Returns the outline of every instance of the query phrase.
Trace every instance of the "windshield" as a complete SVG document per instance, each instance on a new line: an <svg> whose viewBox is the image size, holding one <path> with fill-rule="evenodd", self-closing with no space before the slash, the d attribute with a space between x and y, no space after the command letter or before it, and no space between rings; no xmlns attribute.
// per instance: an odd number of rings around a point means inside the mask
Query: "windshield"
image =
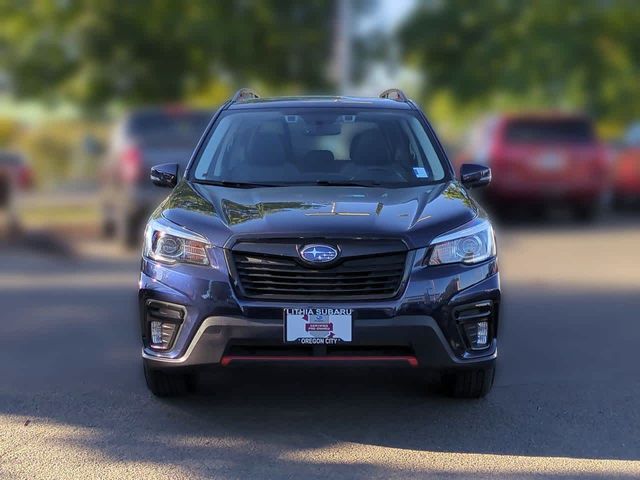
<svg viewBox="0 0 640 480"><path fill-rule="evenodd" d="M369 110L329 109L312 109L225 111L218 119L197 159L192 171L192 177L197 181L207 182L252 183L285 185L298 184L327 184L405 186L420 185L442 181L446 175L443 161L437 154L432 139L415 112L395 110Z"/></svg>

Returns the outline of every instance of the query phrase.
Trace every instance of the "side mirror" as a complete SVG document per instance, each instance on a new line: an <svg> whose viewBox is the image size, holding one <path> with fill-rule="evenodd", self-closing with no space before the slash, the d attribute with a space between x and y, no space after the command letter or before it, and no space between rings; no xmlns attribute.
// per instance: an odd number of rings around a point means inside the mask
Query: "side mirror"
<svg viewBox="0 0 640 480"><path fill-rule="evenodd" d="M474 164L463 164L460 169L460 182L468 189L487 186L491 182L492 176L490 167Z"/></svg>
<svg viewBox="0 0 640 480"><path fill-rule="evenodd" d="M179 164L168 163L151 167L150 178L154 185L162 187L167 187L172 188L176 186L178 179Z"/></svg>

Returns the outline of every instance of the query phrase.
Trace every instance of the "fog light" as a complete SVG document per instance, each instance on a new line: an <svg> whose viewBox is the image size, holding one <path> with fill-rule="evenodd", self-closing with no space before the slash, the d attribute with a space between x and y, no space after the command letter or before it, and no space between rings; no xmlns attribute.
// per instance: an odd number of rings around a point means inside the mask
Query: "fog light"
<svg viewBox="0 0 640 480"><path fill-rule="evenodd" d="M162 322L156 321L152 321L150 325L151 329L151 340L153 344L161 344L162 342Z"/></svg>
<svg viewBox="0 0 640 480"><path fill-rule="evenodd" d="M476 350L482 349L488 347L489 343L489 326L488 321L481 321L477 322L466 322L463 324L466 335L470 345L471 349Z"/></svg>
<svg viewBox="0 0 640 480"><path fill-rule="evenodd" d="M178 326L176 323L168 322L163 322L154 320L150 322L151 346L152 348L161 349L166 349L170 347L172 343Z"/></svg>
<svg viewBox="0 0 640 480"><path fill-rule="evenodd" d="M476 344L479 346L486 346L488 343L488 322L484 321L477 324L477 331Z"/></svg>

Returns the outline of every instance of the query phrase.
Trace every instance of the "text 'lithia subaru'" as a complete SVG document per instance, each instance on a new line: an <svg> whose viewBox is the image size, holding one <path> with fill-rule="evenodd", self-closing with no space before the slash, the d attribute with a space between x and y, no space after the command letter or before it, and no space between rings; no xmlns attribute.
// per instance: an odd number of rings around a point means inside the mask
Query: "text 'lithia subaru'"
<svg viewBox="0 0 640 480"><path fill-rule="evenodd" d="M184 172L174 163L152 167L151 178L156 185L174 188L148 221L145 233L139 299L145 375L148 387L157 395L179 394L189 389L200 369L262 363L344 365L394 365L439 374L447 391L453 396L481 397L490 391L494 378L499 320L500 289L494 232L487 216L466 191L489 183L492 175L488 167L462 164L459 182L426 116L400 91L392 88L377 98L332 97L261 98L244 88L215 113Z"/></svg>

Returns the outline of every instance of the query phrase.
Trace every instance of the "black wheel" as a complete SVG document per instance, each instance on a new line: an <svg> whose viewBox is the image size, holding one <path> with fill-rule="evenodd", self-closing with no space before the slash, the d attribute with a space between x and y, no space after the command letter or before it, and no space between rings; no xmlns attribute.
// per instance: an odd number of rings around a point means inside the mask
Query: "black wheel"
<svg viewBox="0 0 640 480"><path fill-rule="evenodd" d="M117 229L117 235L119 243L127 249L133 249L139 247L142 242L142 226L140 218L135 215L122 215L118 222Z"/></svg>
<svg viewBox="0 0 640 480"><path fill-rule="evenodd" d="M573 210L573 214L574 218L580 222L589 222L594 221L597 216L599 212L598 205L593 203L586 203L584 204L580 204L574 205Z"/></svg>
<svg viewBox="0 0 640 480"><path fill-rule="evenodd" d="M442 382L446 392L450 396L456 398L481 398L487 395L492 388L495 374L495 366L476 369L467 369L445 374L442 378Z"/></svg>
<svg viewBox="0 0 640 480"><path fill-rule="evenodd" d="M117 228L114 221L105 215L104 214L101 223L100 233L103 239L112 239L115 237Z"/></svg>
<svg viewBox="0 0 640 480"><path fill-rule="evenodd" d="M612 205L615 210L623 212L632 210L640 205L638 198L630 195L618 194L613 197Z"/></svg>
<svg viewBox="0 0 640 480"><path fill-rule="evenodd" d="M106 239L111 239L115 238L117 233L118 227L115 215L115 208L106 200L101 200L100 210L101 214L100 221L100 232L101 238Z"/></svg>
<svg viewBox="0 0 640 480"><path fill-rule="evenodd" d="M529 213L532 220L539 222L544 222L549 216L549 207L542 203L537 203L539 204L534 204L529 207Z"/></svg>
<svg viewBox="0 0 640 480"><path fill-rule="evenodd" d="M9 207L12 199L12 188L11 183L9 179L4 177L0 177L0 209L5 209Z"/></svg>
<svg viewBox="0 0 640 480"><path fill-rule="evenodd" d="M498 200L494 198L483 196L485 197L474 197L483 208L485 208L493 220L494 219L500 223L508 223L514 219L515 215L513 205L509 203ZM486 195L482 192L478 192L478 195ZM476 191L472 191L472 195L476 195Z"/></svg>
<svg viewBox="0 0 640 480"><path fill-rule="evenodd" d="M195 390L196 377L192 374L167 372L150 368L145 362L144 365L144 372L146 383L148 388L155 396L164 397L180 396Z"/></svg>

